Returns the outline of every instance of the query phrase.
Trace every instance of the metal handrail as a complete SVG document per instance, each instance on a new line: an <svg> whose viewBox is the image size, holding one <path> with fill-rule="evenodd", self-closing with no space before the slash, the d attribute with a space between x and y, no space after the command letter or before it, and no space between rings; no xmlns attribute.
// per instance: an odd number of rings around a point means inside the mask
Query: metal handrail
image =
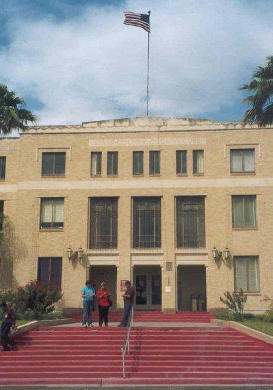
<svg viewBox="0 0 273 390"><path fill-rule="evenodd" d="M125 360L126 352L130 350L130 336L131 330L133 326L133 307L132 305L131 309L126 331L121 349L122 355L122 360L123 378L127 377L126 376L125 367Z"/></svg>

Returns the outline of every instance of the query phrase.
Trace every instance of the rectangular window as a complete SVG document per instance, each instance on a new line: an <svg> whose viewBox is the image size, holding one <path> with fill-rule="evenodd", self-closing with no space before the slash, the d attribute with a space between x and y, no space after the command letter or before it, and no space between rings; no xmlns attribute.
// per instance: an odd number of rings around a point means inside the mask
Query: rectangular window
<svg viewBox="0 0 273 390"><path fill-rule="evenodd" d="M99 176L101 175L102 159L102 152L91 152L91 175L94 176Z"/></svg>
<svg viewBox="0 0 273 390"><path fill-rule="evenodd" d="M58 257L53 258L45 257L42 257L38 258L38 272L37 279L41 284L45 284L53 286L58 288L61 289L62 269L62 258Z"/></svg>
<svg viewBox="0 0 273 390"><path fill-rule="evenodd" d="M143 175L144 172L143 167L143 160L144 152L142 151L136 151L134 152L133 153L133 175Z"/></svg>
<svg viewBox="0 0 273 390"><path fill-rule="evenodd" d="M204 197L177 197L176 204L176 220L177 242L177 247L191 248L198 247L205 247L205 201Z"/></svg>
<svg viewBox="0 0 273 390"><path fill-rule="evenodd" d="M160 151L150 151L149 154L149 174L152 175L159 175L160 173Z"/></svg>
<svg viewBox="0 0 273 390"><path fill-rule="evenodd" d="M251 228L256 227L256 195L238 195L232 197L232 224L233 228Z"/></svg>
<svg viewBox="0 0 273 390"><path fill-rule="evenodd" d="M43 198L41 199L40 222L40 229L59 229L63 228L64 222L64 198Z"/></svg>
<svg viewBox="0 0 273 390"><path fill-rule="evenodd" d="M43 152L42 155L42 176L63 176L65 173L65 152Z"/></svg>
<svg viewBox="0 0 273 390"><path fill-rule="evenodd" d="M117 248L117 238L118 216L118 198L90 198L91 203L90 212L91 210L90 220L90 248L94 249L113 248Z"/></svg>
<svg viewBox="0 0 273 390"><path fill-rule="evenodd" d="M202 150L194 150L193 153L193 173L196 174L204 174L204 151Z"/></svg>
<svg viewBox="0 0 273 390"><path fill-rule="evenodd" d="M234 283L235 287L235 291L239 291L241 289L246 292L256 292L260 291L259 270L258 256L238 256L234 258L234 277L235 279Z"/></svg>
<svg viewBox="0 0 273 390"><path fill-rule="evenodd" d="M161 199L158 197L152 197L150 198L133 198L133 248L161 248Z"/></svg>
<svg viewBox="0 0 273 390"><path fill-rule="evenodd" d="M231 172L234 173L244 173L255 172L255 150L253 149L234 149L230 151L230 156Z"/></svg>
<svg viewBox="0 0 273 390"><path fill-rule="evenodd" d="M3 223L4 207L4 201L2 200L0 200L0 231L2 231L3 227Z"/></svg>
<svg viewBox="0 0 273 390"><path fill-rule="evenodd" d="M0 179L4 180L5 179L6 167L6 156L0 156Z"/></svg>
<svg viewBox="0 0 273 390"><path fill-rule="evenodd" d="M118 173L118 152L107 152L107 175L117 175Z"/></svg>
<svg viewBox="0 0 273 390"><path fill-rule="evenodd" d="M187 172L187 151L185 150L177 150L176 153L176 174L186 174Z"/></svg>

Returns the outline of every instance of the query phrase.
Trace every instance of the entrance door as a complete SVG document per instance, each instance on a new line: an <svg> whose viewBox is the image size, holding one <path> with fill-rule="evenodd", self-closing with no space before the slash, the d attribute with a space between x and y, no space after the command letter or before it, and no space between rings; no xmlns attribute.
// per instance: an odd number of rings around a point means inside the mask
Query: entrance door
<svg viewBox="0 0 273 390"><path fill-rule="evenodd" d="M156 310L161 308L161 270L159 266L149 267L142 267L138 266L134 268L134 282L136 293L135 301L136 309L145 310Z"/></svg>
<svg viewBox="0 0 273 390"><path fill-rule="evenodd" d="M178 266L177 275L177 279L178 287L177 285L178 310L183 311L193 311L197 310L202 311L206 310L206 274L205 267L198 265L194 266L190 265L184 266Z"/></svg>

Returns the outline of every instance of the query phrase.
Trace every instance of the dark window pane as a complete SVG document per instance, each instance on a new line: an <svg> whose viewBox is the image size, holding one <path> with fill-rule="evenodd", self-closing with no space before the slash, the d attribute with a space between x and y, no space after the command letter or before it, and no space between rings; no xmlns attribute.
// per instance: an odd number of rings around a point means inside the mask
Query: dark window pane
<svg viewBox="0 0 273 390"><path fill-rule="evenodd" d="M54 173L54 168L53 170L54 164L54 153L43 153L42 156L42 175L53 175Z"/></svg>
<svg viewBox="0 0 273 390"><path fill-rule="evenodd" d="M150 248L161 247L161 199L153 197L151 198L134 198L133 203L133 248Z"/></svg>
<svg viewBox="0 0 273 390"><path fill-rule="evenodd" d="M40 283L44 284L48 284L58 288L61 289L62 267L62 258L44 258L42 257L38 259L38 273L37 278Z"/></svg>
<svg viewBox="0 0 273 390"><path fill-rule="evenodd" d="M149 174L151 175L155 175L160 174L160 152L158 151L150 151L149 154Z"/></svg>
<svg viewBox="0 0 273 390"><path fill-rule="evenodd" d="M55 172L53 172L57 175L61 175L65 174L65 153L55 153Z"/></svg>
<svg viewBox="0 0 273 390"><path fill-rule="evenodd" d="M1 156L0 159L0 179L5 179L6 165L6 156Z"/></svg>
<svg viewBox="0 0 273 390"><path fill-rule="evenodd" d="M45 176L64 175L65 173L65 152L46 152L42 154L42 175Z"/></svg>
<svg viewBox="0 0 273 390"><path fill-rule="evenodd" d="M118 171L118 152L108 152L107 155L107 175L117 175Z"/></svg>
<svg viewBox="0 0 273 390"><path fill-rule="evenodd" d="M187 151L183 150L184 151L176 151L176 173L179 174L183 174L187 173Z"/></svg>
<svg viewBox="0 0 273 390"><path fill-rule="evenodd" d="M205 218L204 201L204 197L178 197L176 203L177 239L177 247L205 247Z"/></svg>
<svg viewBox="0 0 273 390"><path fill-rule="evenodd" d="M117 198L91 198L91 207L90 230L90 248L117 248Z"/></svg>
<svg viewBox="0 0 273 390"><path fill-rule="evenodd" d="M134 175L138 175L143 174L143 151L136 151L138 152L133 152L133 173Z"/></svg>
<svg viewBox="0 0 273 390"><path fill-rule="evenodd" d="M4 201L2 200L0 200L0 230L4 229L3 228L3 221L4 205Z"/></svg>

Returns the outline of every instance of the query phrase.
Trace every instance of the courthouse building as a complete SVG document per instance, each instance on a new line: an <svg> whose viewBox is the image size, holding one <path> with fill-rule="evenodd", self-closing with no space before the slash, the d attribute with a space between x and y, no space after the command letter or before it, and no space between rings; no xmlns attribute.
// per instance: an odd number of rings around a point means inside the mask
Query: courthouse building
<svg viewBox="0 0 273 390"><path fill-rule="evenodd" d="M240 123L217 123L206 120L159 118L133 118L83 123L78 126L32 126L18 138L0 139L0 207L10 225L11 234L9 256L13 257L12 281L9 277L5 251L1 255L2 289L11 283L14 288L35 279L57 285L63 292L62 307L66 309L77 309L82 306L80 291L87 278L97 286L103 279L111 291L115 307L122 307L122 287L125 280L130 279L136 288L135 309L172 312L178 310L209 310L222 307L219 297L226 291L238 291L241 287L248 294L246 309L258 312L266 309L265 296L273 296L272 270L273 266L273 128L242 127Z"/></svg>

